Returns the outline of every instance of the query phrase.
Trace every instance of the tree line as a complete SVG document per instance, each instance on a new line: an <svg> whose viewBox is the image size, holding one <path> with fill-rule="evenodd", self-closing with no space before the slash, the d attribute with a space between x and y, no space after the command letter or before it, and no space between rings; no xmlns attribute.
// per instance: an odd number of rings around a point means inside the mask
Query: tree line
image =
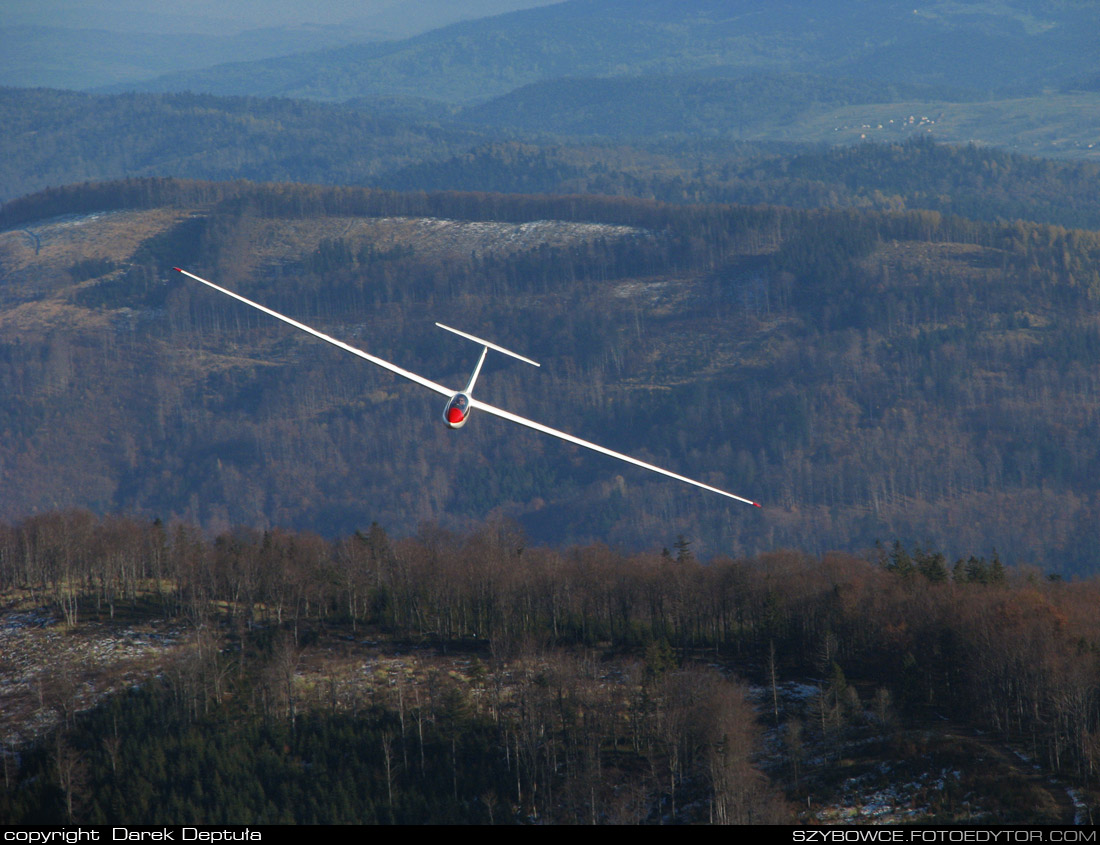
<svg viewBox="0 0 1100 845"><path fill-rule="evenodd" d="M694 672L688 709L736 694L694 667L716 662L760 683L821 677L823 693L857 683L910 719L937 713L1019 745L1050 770L1086 784L1095 782L1100 755L1098 584L1095 579L1066 582L979 556L951 561L940 552L894 544L862 556L773 552L749 558L698 560L682 537L671 553L625 554L600 545L555 549L530 545L514 524L493 521L464 536L427 526L415 537L392 541L380 526L335 541L297 532L240 530L209 539L190 527L68 511L0 526L0 590L21 590L76 625L126 612L180 619L193 629L237 631L236 667L266 667L268 690L250 688L255 711L286 716L296 711L293 687L284 683L295 652L329 630L373 631L395 639L480 652L494 674L510 659L564 659L561 684L600 670L569 663L568 654L635 655L651 683L666 679L670 687L638 686L638 693L664 700ZM578 754L577 770L601 767L600 754L624 748L615 720L597 729L581 709L555 729L566 748L542 746L520 792L557 789L563 765L557 754ZM181 700L194 718L227 698L219 650L195 647ZM715 736L675 760L667 744L642 756L674 767L672 780L657 778L657 787L674 793L692 765L710 766L721 739ZM473 709L494 719L523 718L526 706L488 695ZM531 695L548 690L547 706L567 692L533 673ZM737 754L750 754L754 739L738 739ZM741 704L730 704L741 723L751 719ZM587 740L570 732L583 726L597 732ZM624 694L597 684L589 695ZM820 731L840 730L823 714ZM735 788L756 790L754 774ZM744 767L748 758L728 759L729 766ZM649 741L632 738L633 753Z"/></svg>
<svg viewBox="0 0 1100 845"><path fill-rule="evenodd" d="M264 823L581 822L768 822L788 817L784 799L752 762L760 737L745 687L682 657L663 639L604 660L572 607L549 619L527 600L514 621L498 577L522 551L522 540L509 525L486 526L480 537L437 536L426 546L391 541L379 526L335 542L304 534L236 532L208 539L191 527L61 511L2 528L0 592L15 590L60 612L73 630L92 620L174 619L189 631L187 647L161 663L156 679L80 716L71 702L80 677L39 681L42 707L62 715L58 729L40 743L21 749L17 763L4 751L3 817L20 822ZM305 656L340 652L343 634L384 638L400 650L418 642L473 655L464 679L436 668L411 676L399 670L374 681L336 661L304 682L294 677ZM445 591L462 579L464 599L445 608L437 602L446 594L433 587L429 607L417 584L424 565L449 569Z"/></svg>

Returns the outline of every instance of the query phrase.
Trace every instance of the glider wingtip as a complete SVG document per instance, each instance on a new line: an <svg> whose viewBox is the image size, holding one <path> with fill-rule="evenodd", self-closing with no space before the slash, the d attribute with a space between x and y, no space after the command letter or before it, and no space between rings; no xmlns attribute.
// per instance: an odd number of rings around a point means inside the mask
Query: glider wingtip
<svg viewBox="0 0 1100 845"><path fill-rule="evenodd" d="M750 503L755 507L758 508L762 508L762 504L755 502Z"/></svg>

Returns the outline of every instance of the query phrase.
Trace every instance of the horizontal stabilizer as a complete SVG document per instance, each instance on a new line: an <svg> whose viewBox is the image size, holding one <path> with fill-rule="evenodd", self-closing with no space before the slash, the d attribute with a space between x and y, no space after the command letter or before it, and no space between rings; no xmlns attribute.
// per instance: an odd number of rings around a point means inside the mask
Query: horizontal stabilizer
<svg viewBox="0 0 1100 845"><path fill-rule="evenodd" d="M437 322L436 321L435 325L446 330L491 349L505 354L529 364L537 367L541 366L537 362L483 339Z"/></svg>

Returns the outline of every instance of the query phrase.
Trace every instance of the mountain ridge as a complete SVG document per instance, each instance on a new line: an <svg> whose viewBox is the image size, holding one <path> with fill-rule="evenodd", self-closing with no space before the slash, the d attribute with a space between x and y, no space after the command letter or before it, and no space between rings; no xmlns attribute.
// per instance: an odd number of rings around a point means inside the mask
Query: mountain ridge
<svg viewBox="0 0 1100 845"><path fill-rule="evenodd" d="M1058 85L1083 72L1100 53L1095 41L1096 23L1086 5L1073 3L978 3L965 15L946 3L926 3L914 10L912 3L846 0L820 16L815 4L792 0L770 4L766 17L751 3L676 2L621 3L610 0L569 0L563 3L452 25L384 46L353 46L267 62L218 66L198 74L173 76L139 86L141 90L191 90L211 93L301 97L335 100L366 96L424 96L466 104L504 94L523 85L563 76L617 76L730 68L761 71L820 72L894 82L946 84L979 90L1035 91L1037 86Z"/></svg>

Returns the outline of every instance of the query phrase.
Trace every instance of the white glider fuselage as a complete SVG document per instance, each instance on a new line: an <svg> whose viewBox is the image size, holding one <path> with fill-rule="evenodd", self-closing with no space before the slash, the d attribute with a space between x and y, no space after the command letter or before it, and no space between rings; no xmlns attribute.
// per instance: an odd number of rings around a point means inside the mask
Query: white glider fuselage
<svg viewBox="0 0 1100 845"><path fill-rule="evenodd" d="M469 416L471 409L469 395L461 392L455 394L448 403L444 411L443 419L446 425L452 429L459 429L464 426Z"/></svg>
<svg viewBox="0 0 1100 845"><path fill-rule="evenodd" d="M347 344L178 267L174 269L184 275L288 324L433 391L449 397L443 412L443 420L448 427L454 429L463 428L474 408L520 425L714 493L761 508L761 504L704 483L670 471L522 417L473 398L473 390L489 350L494 350L537 367L539 363L486 340L439 323L435 325L483 346L480 358L465 388L458 392Z"/></svg>
<svg viewBox="0 0 1100 845"><path fill-rule="evenodd" d="M489 350L493 349L537 367L541 366L532 360L481 338L458 330L437 322L436 326L479 344L483 347L479 360L465 388L453 395L444 410L443 418L448 428L459 429L464 426L474 406L472 399L472 392Z"/></svg>

